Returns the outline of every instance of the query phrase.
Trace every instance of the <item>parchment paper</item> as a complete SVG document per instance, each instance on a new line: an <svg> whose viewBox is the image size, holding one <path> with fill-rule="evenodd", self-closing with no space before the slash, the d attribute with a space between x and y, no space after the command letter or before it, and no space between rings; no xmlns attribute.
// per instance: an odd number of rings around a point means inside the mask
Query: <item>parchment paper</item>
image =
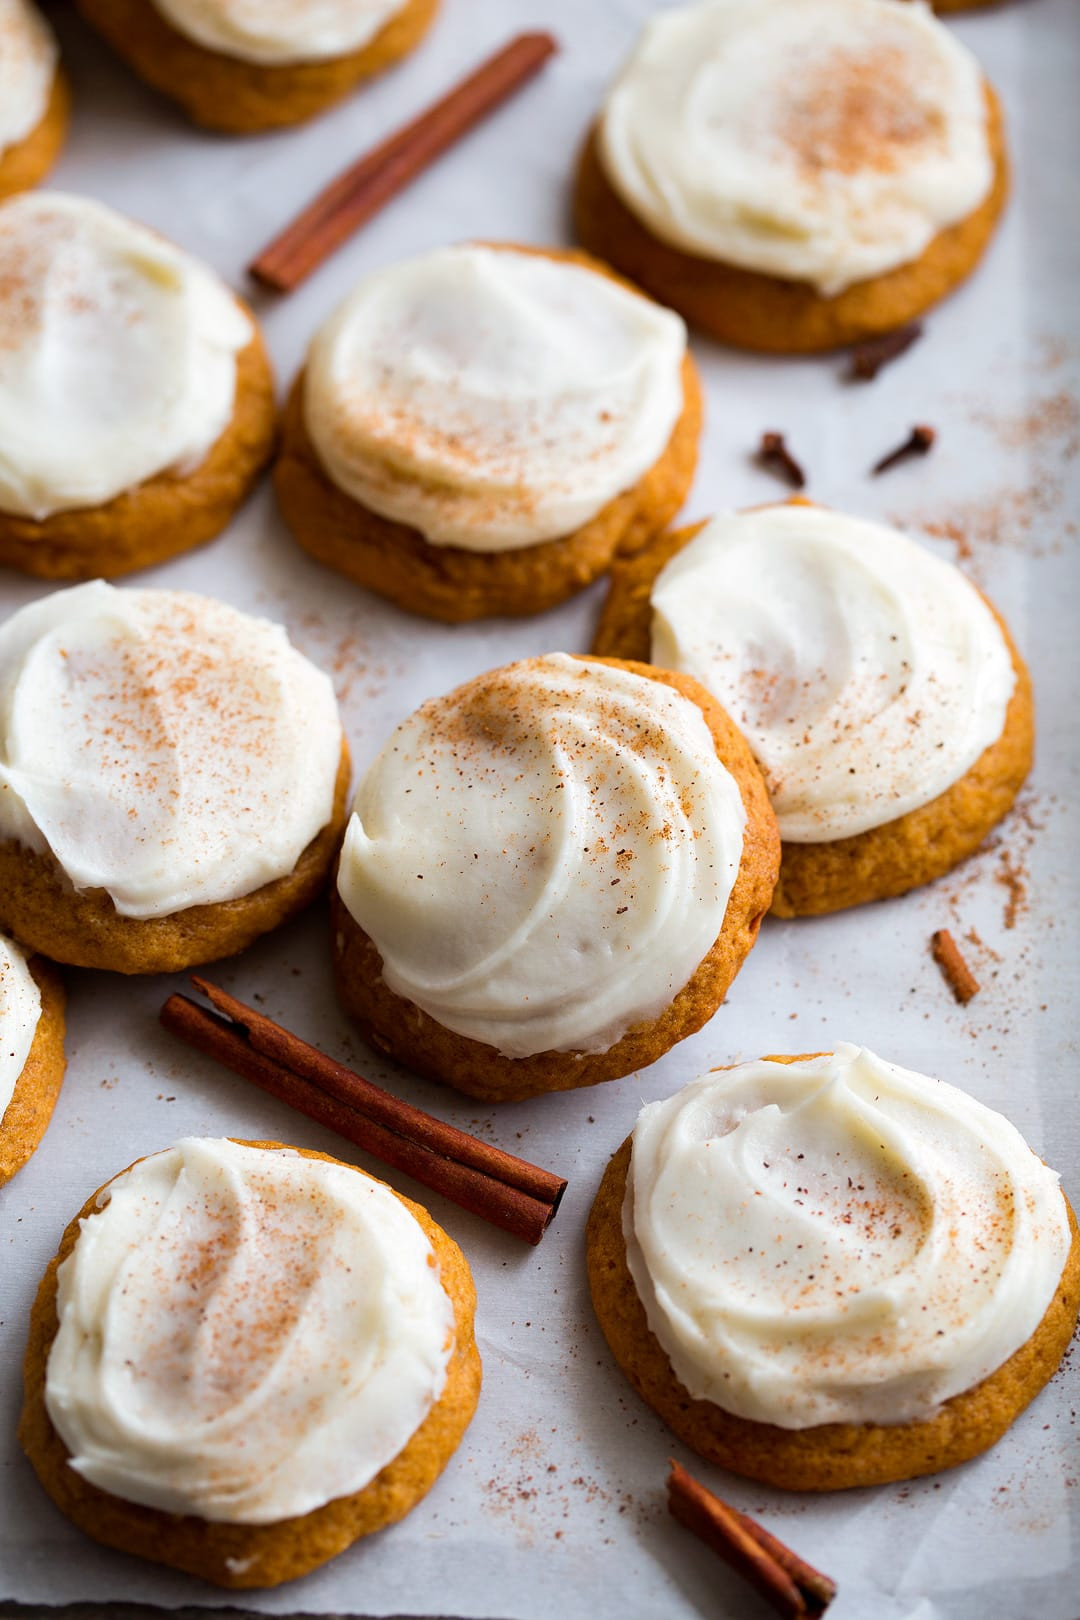
<svg viewBox="0 0 1080 1620"><path fill-rule="evenodd" d="M872 386L845 383L843 358L783 363L693 345L708 386L708 429L687 520L781 492L748 458L763 428L784 429L818 500L902 522L963 563L1004 609L1033 668L1039 704L1039 758L1031 787L996 841L955 876L903 900L819 921L767 925L725 1005L707 1028L648 1071L599 1088L491 1111L389 1068L351 1034L329 990L326 918L320 907L216 972L224 984L407 1097L569 1176L571 1190L541 1249L533 1252L434 1198L424 1200L464 1247L476 1272L485 1385L477 1418L442 1481L406 1521L288 1589L231 1600L268 1613L431 1614L524 1620L563 1616L745 1616L765 1612L732 1575L665 1516L662 1484L673 1453L840 1581L835 1620L1075 1620L1080 1458L1076 1366L1065 1368L988 1457L928 1481L813 1500L767 1491L694 1461L631 1394L592 1320L583 1275L583 1224L602 1169L644 1101L666 1095L709 1066L771 1051L815 1051L843 1038L957 1083L1010 1116L1080 1198L1075 1022L1077 775L1068 740L1075 699L1080 201L1080 15L1073 0L1032 0L966 16L955 24L1004 94L1016 166L1016 196L984 266L929 322L928 336ZM362 272L412 252L473 235L544 243L567 240L568 180L575 148L608 80L653 7L648 0L450 0L424 48L398 70L318 123L281 135L240 141L197 133L130 77L65 9L56 13L76 91L73 138L52 183L99 197L163 229L242 287L244 262L324 180L520 27L552 26L565 50L528 89L427 174L290 300L256 296L284 387L313 329ZM134 1158L191 1133L274 1137L337 1152L341 1142L173 1042L155 1023L170 982L70 973L69 1075L45 1144L0 1200L0 1599L204 1605L226 1601L213 1589L95 1547L46 1501L14 1439L26 1316L39 1277L67 1221L89 1192ZM497 663L543 650L587 650L603 587L538 620L441 629L398 612L311 563L290 541L265 486L219 542L143 576L141 582L203 590L286 622L300 646L334 673L358 769L417 702ZM944 924L960 938L984 989L965 1011L957 1008L928 955L929 934ZM940 430L934 455L871 482L865 470L921 420ZM42 594L42 586L6 572L0 580L3 614Z"/></svg>

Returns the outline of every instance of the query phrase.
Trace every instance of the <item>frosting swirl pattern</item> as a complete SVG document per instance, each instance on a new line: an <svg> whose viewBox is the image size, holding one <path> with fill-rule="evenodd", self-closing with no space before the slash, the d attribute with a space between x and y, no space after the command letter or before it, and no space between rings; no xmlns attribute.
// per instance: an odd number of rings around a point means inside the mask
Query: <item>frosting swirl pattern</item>
<svg viewBox="0 0 1080 1620"><path fill-rule="evenodd" d="M846 1044L831 1054L785 1064L765 1059L706 1075L669 1099L645 1107L636 1124L623 1218L629 1268L654 1333L687 1391L741 1417L791 1430L832 1422L892 1424L923 1420L996 1370L1033 1335L1054 1296L1071 1246L1067 1209L1057 1181L1006 1119L948 1084L900 1068Z"/></svg>
<svg viewBox="0 0 1080 1620"><path fill-rule="evenodd" d="M0 1121L12 1098L17 1083L27 1061L42 1011L40 990L29 969L24 953L6 936L0 935Z"/></svg>
<svg viewBox="0 0 1080 1620"><path fill-rule="evenodd" d="M31 0L0 0L0 157L8 148L25 139L45 117L56 72L59 52L51 28Z"/></svg>
<svg viewBox="0 0 1080 1620"><path fill-rule="evenodd" d="M214 273L159 236L90 199L52 192L17 196L0 206L0 509L39 520L61 511L101 505L160 472L192 472L228 426L234 407L238 353L253 340L252 323Z"/></svg>
<svg viewBox="0 0 1080 1620"><path fill-rule="evenodd" d="M51 594L19 611L0 628L0 836L52 854L76 889L105 889L121 916L154 917L243 896L292 870L304 849L331 818L343 736L331 681L292 648L282 627L244 615L212 599L174 591L120 590L98 581Z"/></svg>
<svg viewBox="0 0 1080 1620"><path fill-rule="evenodd" d="M269 66L323 60L363 49L390 20L404 9L407 0L307 0L300 6L293 0L152 0L156 8L176 30L207 49L237 59Z"/></svg>
<svg viewBox="0 0 1080 1620"><path fill-rule="evenodd" d="M430 543L486 552L509 550L567 535L593 518L608 502L635 484L661 456L684 406L681 369L687 343L682 319L591 268L538 254L478 245L440 249L367 277L318 334L309 353L304 396L306 428L332 482L371 510L419 530Z"/></svg>
<svg viewBox="0 0 1080 1620"><path fill-rule="evenodd" d="M547 1051L605 1052L635 1024L657 1017L692 976L719 936L742 855L745 813L737 784L720 761L702 712L688 697L657 681L624 669L556 654L505 666L423 706L398 729L361 784L345 839L337 883L346 908L375 943L387 985L449 1029L519 1058Z"/></svg>
<svg viewBox="0 0 1080 1620"><path fill-rule="evenodd" d="M1001 734L1016 679L1008 645L986 601L956 568L886 526L809 505L787 504L720 516L709 523L665 566L652 588L652 661L693 674L713 693L743 731L763 772L784 841L823 842L862 833L928 803L957 781Z"/></svg>
<svg viewBox="0 0 1080 1620"><path fill-rule="evenodd" d="M338 1497L359 1491L402 1450L441 1394L455 1337L454 1315L428 1237L391 1190L351 1167L222 1140L191 1138L141 1161L111 1182L58 1273L58 1329L47 1363L45 1406L78 1474L112 1495L164 1511L235 1524L268 1524L311 1511Z"/></svg>
<svg viewBox="0 0 1080 1620"><path fill-rule="evenodd" d="M920 0L696 0L653 18L605 103L599 127L600 158L612 187L657 238L689 253L780 278L810 283L825 297L918 258L936 234L976 210L994 182L984 84L977 62Z"/></svg>

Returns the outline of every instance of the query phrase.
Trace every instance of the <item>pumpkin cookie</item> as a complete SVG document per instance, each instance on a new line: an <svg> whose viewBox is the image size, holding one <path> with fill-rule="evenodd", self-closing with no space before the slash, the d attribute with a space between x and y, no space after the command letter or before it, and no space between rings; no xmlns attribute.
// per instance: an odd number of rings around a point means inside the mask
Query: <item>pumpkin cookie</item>
<svg viewBox="0 0 1080 1620"><path fill-rule="evenodd" d="M316 337L288 405L274 482L283 513L298 542L319 560L411 611L453 623L497 614L532 615L562 602L605 570L618 550L632 549L658 532L682 505L694 472L701 421L701 396L681 319L641 296L587 255L508 246L468 245L439 250L367 277Z"/></svg>
<svg viewBox="0 0 1080 1620"><path fill-rule="evenodd" d="M438 0L323 0L317 11L282 0L269 6L262 0L77 0L78 9L143 80L178 103L196 124L227 133L255 133L298 123L321 113L350 92L361 81L382 71L412 51L426 33L437 11Z"/></svg>
<svg viewBox="0 0 1080 1620"><path fill-rule="evenodd" d="M198 546L219 533L245 499L271 453L274 429L273 376L254 317L211 271L162 238L89 199L50 192L16 197L0 207L0 560L44 579L74 579L123 574Z"/></svg>
<svg viewBox="0 0 1080 1620"><path fill-rule="evenodd" d="M488 1101L511 1099L607 1081L649 1064L712 1017L755 940L775 882L779 842L763 784L744 741L718 704L691 678L634 664L551 655L505 666L423 706L397 730L360 785L342 852L333 904L334 955L339 997L372 1043L406 1065Z"/></svg>
<svg viewBox="0 0 1080 1620"><path fill-rule="evenodd" d="M900 894L938 878L971 854L1007 813L1030 769L1035 732L1029 674L1001 617L960 572L893 529L798 501L724 516L665 537L616 568L593 650L603 655L640 659L687 672L703 682L741 727L765 776L783 840L781 869L771 909L781 917L827 912Z"/></svg>
<svg viewBox="0 0 1080 1620"><path fill-rule="evenodd" d="M476 1291L461 1251L422 1208L351 1165L318 1153L274 1144L191 1138L132 1165L95 1194L68 1228L42 1282L31 1318L20 1441L49 1496L69 1519L99 1542L233 1588L268 1587L302 1575L411 1511L449 1462L476 1408L482 1374L473 1329Z"/></svg>
<svg viewBox="0 0 1080 1620"><path fill-rule="evenodd" d="M614 1356L635 1389L687 1445L721 1466L781 1489L820 1491L900 1481L956 1465L991 1447L1053 1375L1074 1332L1080 1300L1080 1233L1055 1175L1042 1164L1007 1120L950 1085L888 1064L864 1049L844 1045L826 1056L764 1059L712 1073L642 1111L632 1136L611 1160L587 1224L588 1271L594 1307Z"/></svg>
<svg viewBox="0 0 1080 1620"><path fill-rule="evenodd" d="M52 167L67 136L70 96L67 80L59 66L59 51L51 28L31 0L0 0L0 200L38 184Z"/></svg>
<svg viewBox="0 0 1080 1620"><path fill-rule="evenodd" d="M742 348L783 353L823 351L901 327L947 294L972 271L989 240L1008 193L1008 172L1000 106L972 56L917 0L699 0L663 12L650 22L586 141L576 180L576 220L582 242L711 336Z"/></svg>
<svg viewBox="0 0 1080 1620"><path fill-rule="evenodd" d="M7 699L0 727L0 923L26 944L59 961L129 973L175 971L236 952L309 902L324 885L346 816L349 762L331 682L292 647L282 628L208 599L180 592L119 590L99 581L53 594L20 610L0 630L0 683Z"/></svg>
<svg viewBox="0 0 1080 1620"><path fill-rule="evenodd" d="M65 995L59 973L39 957L28 959L14 942L0 935L0 1187L7 1183L32 1155L45 1134L64 1076Z"/></svg>

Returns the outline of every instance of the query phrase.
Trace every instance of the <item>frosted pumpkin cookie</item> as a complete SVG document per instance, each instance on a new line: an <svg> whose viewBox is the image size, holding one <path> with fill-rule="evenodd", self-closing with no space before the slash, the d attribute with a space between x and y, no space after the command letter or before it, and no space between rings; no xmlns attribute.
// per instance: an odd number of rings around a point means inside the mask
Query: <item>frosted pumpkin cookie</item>
<svg viewBox="0 0 1080 1620"><path fill-rule="evenodd" d="M582 242L713 337L749 349L779 352L821 351L883 333L911 320L962 282L982 256L1006 197L1009 180L1000 107L974 58L920 0L701 0L664 11L652 20L611 91L582 153L576 182L576 219Z"/></svg>
<svg viewBox="0 0 1080 1620"><path fill-rule="evenodd" d="M72 1521L97 1541L233 1588L272 1586L302 1575L409 1512L449 1462L476 1408L482 1374L473 1332L475 1290L464 1255L426 1211L358 1169L320 1154L273 1144L192 1138L134 1164L93 1195L67 1230L37 1294L26 1357L21 1443L49 1496Z"/></svg>
<svg viewBox="0 0 1080 1620"><path fill-rule="evenodd" d="M274 482L282 510L297 540L319 560L412 611L447 621L544 611L581 589L607 568L618 549L631 549L659 531L681 506L694 473L702 402L681 319L634 291L584 254L467 244L432 252L367 277L317 335L289 401Z"/></svg>
<svg viewBox="0 0 1080 1620"><path fill-rule="evenodd" d="M16 197L0 207L0 561L43 578L69 579L122 574L201 545L220 531L243 502L271 452L274 429L273 379L255 318L212 271L161 237L90 199L50 192Z"/></svg>
<svg viewBox="0 0 1080 1620"><path fill-rule="evenodd" d="M0 1186L4 1186L29 1159L45 1134L64 1077L65 996L58 972L40 958L29 959L15 943L0 934Z"/></svg>
<svg viewBox="0 0 1080 1620"><path fill-rule="evenodd" d="M955 1466L992 1446L1053 1375L1074 1332L1080 1300L1080 1233L1057 1181L1006 1119L944 1082L904 1070L852 1045L828 1055L758 1060L711 1073L641 1112L632 1135L610 1162L588 1222L589 1282L598 1319L618 1363L636 1390L687 1445L724 1467L775 1487L819 1491L891 1482Z"/></svg>
<svg viewBox="0 0 1080 1620"><path fill-rule="evenodd" d="M294 0L92 0L77 0L79 10L143 80L178 103L196 124L229 133L252 133L298 123L326 110L364 80L396 62L417 46L436 15L438 0L324 0L298 6Z"/></svg>
<svg viewBox="0 0 1080 1620"><path fill-rule="evenodd" d="M59 51L51 28L31 0L0 0L0 199L35 186L51 169L65 140L68 125L70 96L66 79L59 65Z"/></svg>
<svg viewBox="0 0 1080 1620"><path fill-rule="evenodd" d="M503 1100L597 1083L649 1064L712 1017L755 940L775 882L779 842L762 781L743 739L718 705L693 679L643 666L551 655L505 666L422 706L392 737L361 783L342 849L332 910L335 968L340 997L371 1043L408 1066L483 1099Z"/></svg>
<svg viewBox="0 0 1080 1620"><path fill-rule="evenodd" d="M1030 677L1003 620L960 571L891 528L800 501L731 514L668 536L617 568L594 647L601 654L650 660L695 676L722 703L748 740L767 783L783 841L781 868L772 909L780 917L826 912L903 893L942 875L972 853L1009 810L1031 766L1034 725Z"/></svg>
<svg viewBox="0 0 1080 1620"><path fill-rule="evenodd" d="M308 903L323 886L345 821L349 775L348 756L331 681L293 648L282 628L210 599L176 591L120 590L98 581L52 594L22 609L0 627L0 687L6 700L0 722L0 923L26 944L59 961L129 973L172 971L234 953Z"/></svg>

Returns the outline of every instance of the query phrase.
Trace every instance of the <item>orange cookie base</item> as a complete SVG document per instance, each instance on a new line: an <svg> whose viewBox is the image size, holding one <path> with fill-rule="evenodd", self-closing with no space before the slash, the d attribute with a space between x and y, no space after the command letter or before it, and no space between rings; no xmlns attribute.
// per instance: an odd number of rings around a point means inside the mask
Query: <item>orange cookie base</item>
<svg viewBox="0 0 1080 1620"><path fill-rule="evenodd" d="M823 914L899 895L938 879L974 853L1009 811L1030 770L1034 751L1034 706L1030 676L1008 628L992 604L988 603L1006 640L1017 679L1001 735L954 784L932 801L894 820L851 837L820 843L783 843L780 872L770 909L781 918ZM651 591L660 571L705 525L700 524L662 536L646 549L616 564L594 643L595 654L647 661L651 651Z"/></svg>
<svg viewBox="0 0 1080 1620"><path fill-rule="evenodd" d="M302 372L292 389L285 414L280 455L274 471L274 484L282 512L297 541L317 560L410 611L445 622L465 622L494 615L531 616L560 604L605 572L618 552L632 552L660 532L681 508L693 480L702 421L702 394L695 366L687 354L682 367L684 406L663 454L639 482L613 499L589 522L570 535L507 551L484 553L429 543L419 531L375 513L334 484L323 468L304 422ZM585 254L569 250L531 250L515 244L511 248L575 264L622 283L605 264Z"/></svg>
<svg viewBox="0 0 1080 1620"><path fill-rule="evenodd" d="M0 200L36 186L52 169L66 140L69 125L71 100L69 83L62 69L57 69L47 107L39 123L20 141L0 151Z"/></svg>
<svg viewBox="0 0 1080 1620"><path fill-rule="evenodd" d="M578 235L587 248L604 254L620 271L715 340L759 352L796 353L823 352L893 330L915 319L960 284L980 260L1008 196L1009 176L1001 107L991 87L987 84L988 128L996 175L989 195L971 215L938 234L919 258L888 273L856 283L833 297L824 297L807 283L785 280L686 253L661 241L630 211L611 185L600 161L595 129L590 133L580 158L576 182L575 216Z"/></svg>
<svg viewBox="0 0 1080 1620"><path fill-rule="evenodd" d="M0 1119L0 1187L6 1184L31 1157L44 1136L62 1085L66 1063L64 1050L66 997L60 975L52 964L33 956L28 965L41 993L41 1013L27 1059L6 1109Z"/></svg>
<svg viewBox="0 0 1080 1620"><path fill-rule="evenodd" d="M147 83L179 104L195 124L226 133L255 133L298 123L321 113L350 92L361 80L375 75L412 51L430 27L438 8L438 0L409 0L362 49L324 60L274 65L252 63L203 47L176 30L149 0L76 0L80 11L121 57Z"/></svg>
<svg viewBox="0 0 1080 1620"><path fill-rule="evenodd" d="M691 978L658 1018L635 1026L605 1052L584 1054L551 1051L523 1058L507 1058L492 1047L449 1030L412 1003L396 995L383 981L381 958L373 941L351 917L334 886L331 899L334 969L339 998L370 1044L409 1068L485 1101L498 1102L597 1084L646 1067L709 1020L720 1005L756 939L776 878L780 842L760 773L745 742L723 710L693 678L622 660L609 661L681 692L701 707L714 739L718 756L738 784L746 812L743 857L718 939Z"/></svg>
<svg viewBox="0 0 1080 1620"><path fill-rule="evenodd" d="M347 820L350 759L343 741L331 819L306 848L291 872L237 899L195 906L163 917L135 918L120 915L105 890L75 890L50 852L37 852L11 841L0 842L0 927L33 949L63 963L130 974L172 972L233 955L310 903L324 888Z"/></svg>
<svg viewBox="0 0 1080 1620"><path fill-rule="evenodd" d="M233 1525L166 1513L118 1498L85 1481L69 1467L69 1453L49 1420L43 1397L48 1355L58 1329L56 1303L58 1267L74 1248L82 1220L95 1214L99 1194L94 1194L67 1228L57 1254L46 1271L33 1308L24 1367L25 1397L18 1437L46 1492L61 1511L95 1541L233 1589L271 1587L305 1574L347 1549L352 1543L403 1518L429 1490L453 1455L476 1409L481 1383L481 1364L474 1336L475 1290L468 1264L459 1248L420 1205L394 1193L428 1236L439 1265L441 1280L455 1311L456 1341L443 1392L403 1450L361 1491L329 1502L307 1514L264 1526ZM340 1163L329 1155L293 1148L304 1157ZM273 1150L282 1144L258 1141L247 1145Z"/></svg>
<svg viewBox="0 0 1080 1620"><path fill-rule="evenodd" d="M251 343L237 356L236 396L232 420L198 467L188 474L160 473L100 506L60 512L39 521L0 510L0 561L41 579L82 580L123 575L190 550L211 540L224 528L251 491L272 453L275 433L274 385L270 362L257 326ZM252 311L241 305L254 324Z"/></svg>
<svg viewBox="0 0 1080 1620"><path fill-rule="evenodd" d="M613 1356L637 1393L684 1443L715 1464L762 1483L783 1489L817 1492L884 1484L934 1473L973 1458L993 1446L1054 1374L1074 1333L1080 1300L1080 1233L1070 1207L1069 1218L1073 1241L1059 1287L1036 1332L1011 1358L978 1385L949 1400L927 1421L895 1425L828 1424L795 1431L738 1417L705 1400L695 1400L678 1380L665 1351L652 1333L627 1264L621 1217L633 1142L628 1138L610 1161L587 1224L587 1267L594 1309Z"/></svg>

